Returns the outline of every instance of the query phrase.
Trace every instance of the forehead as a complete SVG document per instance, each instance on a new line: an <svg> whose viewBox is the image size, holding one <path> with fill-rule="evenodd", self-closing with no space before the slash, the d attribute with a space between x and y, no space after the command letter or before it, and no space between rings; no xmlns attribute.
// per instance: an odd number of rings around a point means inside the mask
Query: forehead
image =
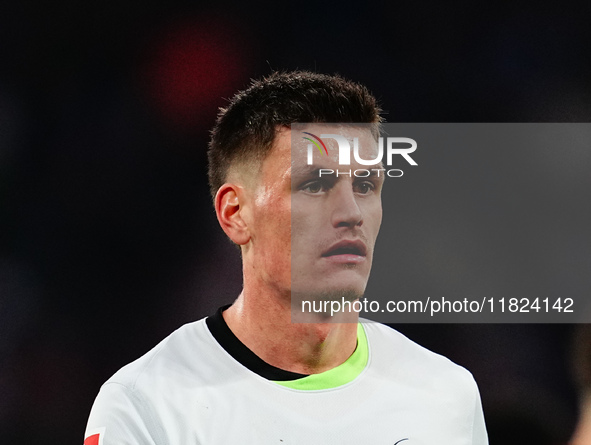
<svg viewBox="0 0 591 445"><path fill-rule="evenodd" d="M263 162L261 172L261 179L265 182L281 179L289 179L292 175L305 174L320 168L339 168L339 144L337 140L325 135L337 135L346 139L349 147L351 164L340 168L373 168L358 163L353 155L354 139L358 140L359 154L362 159L375 159L378 151L378 144L372 132L372 124L331 124L315 123L313 124L292 124L291 128L284 127L278 128L271 150ZM373 167L381 167L381 159Z"/></svg>
<svg viewBox="0 0 591 445"><path fill-rule="evenodd" d="M315 124L304 126L297 124L292 126L291 137L291 159L294 170L306 170L322 168L339 169L353 169L377 167L381 167L381 159L378 159L378 143L372 132L372 124ZM365 162L370 161L371 167Z"/></svg>

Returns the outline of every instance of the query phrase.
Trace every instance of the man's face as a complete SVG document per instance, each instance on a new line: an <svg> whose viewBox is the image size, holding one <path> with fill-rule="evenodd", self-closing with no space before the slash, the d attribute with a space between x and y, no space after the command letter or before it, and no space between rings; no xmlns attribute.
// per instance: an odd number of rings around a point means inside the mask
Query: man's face
<svg viewBox="0 0 591 445"><path fill-rule="evenodd" d="M350 300L360 297L364 292L370 272L374 247L382 218L381 195L383 172L362 178L368 170L380 168L382 164L371 166L359 165L351 152L351 165L338 165L338 142L329 138L324 139L328 154L314 154L313 165L307 165L308 142L299 131L283 129L277 133L272 150L263 162L252 198L251 233L251 244L249 253L253 255L254 273L260 276L266 285L298 299L346 298ZM353 138L359 138L361 159L375 159L378 145L368 128L319 124L306 127L304 131L317 135L332 133L344 136L352 142ZM327 169L348 174L324 174ZM354 170L361 172L360 177L353 175ZM319 169L324 169L321 177Z"/></svg>

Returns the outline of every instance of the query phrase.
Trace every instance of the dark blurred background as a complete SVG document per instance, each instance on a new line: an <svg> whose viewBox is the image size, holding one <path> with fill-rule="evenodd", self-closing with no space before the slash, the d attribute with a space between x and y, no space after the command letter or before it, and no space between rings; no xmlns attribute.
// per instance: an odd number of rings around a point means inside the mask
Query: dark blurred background
<svg viewBox="0 0 591 445"><path fill-rule="evenodd" d="M178 326L211 313L220 305L234 300L241 288L240 262L235 249L225 240L211 208L206 181L206 146L217 108L253 78L278 70L301 68L340 74L366 84L382 102L388 122L589 122L591 118L591 3L537 3L530 8L511 2L496 2L491 6L477 2L342 2L336 5L306 3L194 2L183 1L47 2L1 2L0 20L0 444L82 443L87 416L99 386L119 368L144 353ZM471 369L480 386L492 444L558 444L567 442L577 417L576 394L569 375L568 360L572 325L399 325L398 329L417 341Z"/></svg>

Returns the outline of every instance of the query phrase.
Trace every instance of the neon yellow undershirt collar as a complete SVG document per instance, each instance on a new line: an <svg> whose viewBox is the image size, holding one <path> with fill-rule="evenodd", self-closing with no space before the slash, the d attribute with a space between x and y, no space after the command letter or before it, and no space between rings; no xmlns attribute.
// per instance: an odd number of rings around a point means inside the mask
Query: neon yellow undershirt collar
<svg viewBox="0 0 591 445"><path fill-rule="evenodd" d="M310 375L299 379L287 381L275 381L275 383L288 388L307 391L314 390L320 390L336 388L352 381L363 371L367 364L369 355L369 351L367 339L365 331L361 323L358 323L357 336L357 347L353 353L345 362L338 366L322 373Z"/></svg>

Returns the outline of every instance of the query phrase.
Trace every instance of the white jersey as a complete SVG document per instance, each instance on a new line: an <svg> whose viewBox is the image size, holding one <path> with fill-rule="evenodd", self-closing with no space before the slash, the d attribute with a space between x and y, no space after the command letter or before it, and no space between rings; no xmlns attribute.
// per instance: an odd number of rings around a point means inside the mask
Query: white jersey
<svg viewBox="0 0 591 445"><path fill-rule="evenodd" d="M172 445L250 445L329 445L333 444L410 445L484 445L488 443L478 389L470 373L447 359L423 348L389 327L375 323L359 324L357 350L345 363L327 372L289 381L272 381L250 370L230 355L214 337L204 319L181 327L144 356L121 369L103 385L92 408L85 435L85 445L143 444Z"/></svg>

